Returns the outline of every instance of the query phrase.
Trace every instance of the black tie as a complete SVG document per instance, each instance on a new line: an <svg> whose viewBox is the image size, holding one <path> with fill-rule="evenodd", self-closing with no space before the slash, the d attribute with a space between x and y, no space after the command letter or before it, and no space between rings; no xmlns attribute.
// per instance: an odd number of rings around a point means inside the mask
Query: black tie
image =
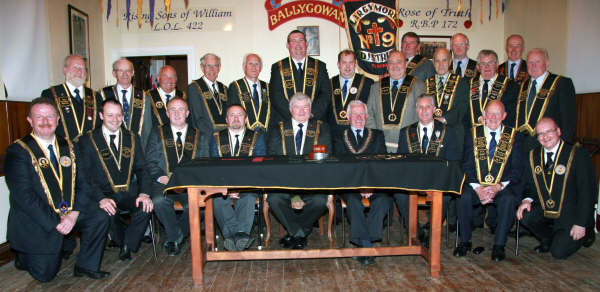
<svg viewBox="0 0 600 292"><path fill-rule="evenodd" d="M253 91L252 96L255 107L259 108L258 107L260 104L258 92L257 87L258 84L253 84Z"/></svg>
<svg viewBox="0 0 600 292"><path fill-rule="evenodd" d="M553 166L553 162L552 158L553 152L547 152L547 157L545 167L546 172L551 170Z"/></svg>
<svg viewBox="0 0 600 292"><path fill-rule="evenodd" d="M74 88L75 97L76 98L74 98L76 102L77 102L79 106L80 105L82 104L82 100L80 94L79 95L79 90L77 87L75 90Z"/></svg>
<svg viewBox="0 0 600 292"><path fill-rule="evenodd" d="M429 139L427 135L427 128L425 127L423 127L423 131L422 146L422 153L426 153L427 152L427 148L429 140Z"/></svg>
<svg viewBox="0 0 600 292"><path fill-rule="evenodd" d="M362 146L363 142L363 138L361 134L361 130L360 129L356 129L356 134L357 146L360 147Z"/></svg>
<svg viewBox="0 0 600 292"><path fill-rule="evenodd" d="M483 101L487 98L488 94L488 92L489 80L484 80L484 84L483 84L481 100Z"/></svg>
<svg viewBox="0 0 600 292"><path fill-rule="evenodd" d="M462 66L462 61L458 61L456 70L455 71L456 74L462 77L462 71L461 64Z"/></svg>
<svg viewBox="0 0 600 292"><path fill-rule="evenodd" d="M344 84L342 88L342 95L343 93L342 99L343 103L345 103L347 96L347 88L348 90L347 86L348 80L346 80L345 79Z"/></svg>
<svg viewBox="0 0 600 292"><path fill-rule="evenodd" d="M232 156L236 156L237 152L238 154L239 148L239 134L236 134L235 137L236 141L235 142L234 151Z"/></svg>
<svg viewBox="0 0 600 292"><path fill-rule="evenodd" d="M53 149L53 145L51 143L49 146L48 144L49 156L50 160L53 165L54 169L58 172L58 162L57 158Z"/></svg>
<svg viewBox="0 0 600 292"><path fill-rule="evenodd" d="M297 63L298 67L298 70L299 76L303 78L303 74L304 76L303 72L302 63L300 62Z"/></svg>
<svg viewBox="0 0 600 292"><path fill-rule="evenodd" d="M298 123L298 128L299 128L296 134L295 139L296 149L296 153L297 155L301 155L302 141L303 135L303 131L302 129L303 125L301 122L299 125Z"/></svg>
<svg viewBox="0 0 600 292"><path fill-rule="evenodd" d="M128 90L122 90L122 103L124 119L126 125L128 126L130 117L129 112L130 109L129 104L126 97L127 91Z"/></svg>
<svg viewBox="0 0 600 292"><path fill-rule="evenodd" d="M213 91L213 95L217 102L219 99L218 93L219 93L216 87L215 88L215 83L213 83L212 86Z"/></svg>
<svg viewBox="0 0 600 292"><path fill-rule="evenodd" d="M438 76L438 80L437 89L438 95L442 93L444 85L444 80L443 76Z"/></svg>
<svg viewBox="0 0 600 292"><path fill-rule="evenodd" d="M514 68L516 64L517 63L512 63L510 67L510 79L514 79L513 80L515 79Z"/></svg>
<svg viewBox="0 0 600 292"><path fill-rule="evenodd" d="M496 149L497 143L495 137L496 132L490 132L491 138L491 140L489 144L489 150L488 152L490 161L492 159L493 159L494 154Z"/></svg>
<svg viewBox="0 0 600 292"><path fill-rule="evenodd" d="M536 96L536 90L537 92L536 86L537 88L537 84L536 80L533 80L527 101L527 111L528 113Z"/></svg>
<svg viewBox="0 0 600 292"><path fill-rule="evenodd" d="M392 84L392 100L396 95L398 90L397 85L398 87L398 80L394 80ZM392 111L394 110L392 109L391 109Z"/></svg>
<svg viewBox="0 0 600 292"><path fill-rule="evenodd" d="M168 105L169 102L171 98L171 95L170 94L166 94L166 104L164 105Z"/></svg>
<svg viewBox="0 0 600 292"><path fill-rule="evenodd" d="M117 147L115 143L115 141L116 135L112 134L110 136L109 134L110 140L110 146L112 150L115 157L117 157L119 156L119 152Z"/></svg>
<svg viewBox="0 0 600 292"><path fill-rule="evenodd" d="M176 132L177 137L176 144L176 149L179 156L181 156L183 153L183 145L181 137L182 136L182 132L178 132L180 131Z"/></svg>

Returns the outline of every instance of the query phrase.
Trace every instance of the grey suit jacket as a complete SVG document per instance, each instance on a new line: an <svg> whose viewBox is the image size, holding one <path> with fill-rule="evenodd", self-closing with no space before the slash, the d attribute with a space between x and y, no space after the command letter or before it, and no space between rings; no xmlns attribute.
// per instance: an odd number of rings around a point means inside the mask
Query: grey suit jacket
<svg viewBox="0 0 600 292"><path fill-rule="evenodd" d="M435 68L431 60L427 59L425 59L422 63L417 66L409 75L416 77L420 80L424 82L425 82L426 79L431 77L435 75Z"/></svg>

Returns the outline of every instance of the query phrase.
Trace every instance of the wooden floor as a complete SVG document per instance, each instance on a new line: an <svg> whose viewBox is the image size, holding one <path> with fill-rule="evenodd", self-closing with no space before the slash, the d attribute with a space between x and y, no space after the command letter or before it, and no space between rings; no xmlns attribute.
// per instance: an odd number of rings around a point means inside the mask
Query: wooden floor
<svg viewBox="0 0 600 292"><path fill-rule="evenodd" d="M106 249L101 269L111 272L110 278L103 280L93 280L86 278L76 278L72 276L75 259L71 258L64 263L56 279L49 283L40 283L32 279L28 273L15 269L12 261L0 268L0 290L5 291L245 291L468 291L600 291L600 244L595 244L590 248L583 248L571 258L561 261L555 260L548 254L538 255L532 250L538 243L533 237L521 237L519 257L514 256L515 239L510 237L506 247L507 259L499 264L490 260L492 237L487 230L477 229L474 233L473 246L485 246L485 251L479 255L470 254L463 258L455 258L452 254L454 242L452 232L448 246L444 240L442 247L442 271L439 278L433 279L428 275L425 261L421 257L413 256L379 257L373 265L364 267L350 258L309 260L210 262L206 267L203 287L192 287L189 245L185 244L185 249L179 256L169 257L161 249L157 262L152 258L152 244L144 244L138 253L133 255L133 260L126 262L118 261L118 249ZM405 230L397 223L392 225L392 243L405 242ZM309 247L327 247L326 236L320 236L315 230L309 239ZM273 230L275 246L280 236L278 230ZM341 235L341 226L337 226L337 234ZM339 238L336 245L342 244Z"/></svg>

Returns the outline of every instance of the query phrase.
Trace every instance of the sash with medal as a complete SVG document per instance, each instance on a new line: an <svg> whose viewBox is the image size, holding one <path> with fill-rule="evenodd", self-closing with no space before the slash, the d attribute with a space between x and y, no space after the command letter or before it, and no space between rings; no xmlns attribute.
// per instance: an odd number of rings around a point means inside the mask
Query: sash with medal
<svg viewBox="0 0 600 292"><path fill-rule="evenodd" d="M213 92L209 88L202 78L193 81L193 83L197 88L198 92L203 96L202 100L208 113L209 118L214 128L221 128L228 127L225 120L226 114L224 110L225 105L227 102L228 98L225 92L227 92L227 89L222 83L215 81L217 84L219 92L218 99L214 98Z"/></svg>
<svg viewBox="0 0 600 292"><path fill-rule="evenodd" d="M153 117L158 123L156 124L161 126L169 122L169 120L166 113L167 109L166 105L163 101L158 90L159 89L148 90L147 94L151 99L151 103L153 111ZM187 94L179 90L175 90L175 97L180 97L187 100Z"/></svg>
<svg viewBox="0 0 600 292"><path fill-rule="evenodd" d="M395 96L393 98L390 83L390 77L385 77L380 80L380 100L382 112L381 119L384 131L385 130L395 129L399 127L403 119L406 106L406 98L412 87L415 77L409 75L405 76L403 81ZM402 106L397 106L399 102Z"/></svg>
<svg viewBox="0 0 600 292"><path fill-rule="evenodd" d="M34 137L29 134L15 142L29 153L35 171L39 178L50 207L59 215L65 215L74 209L75 197L75 187L76 167L73 146L69 141L56 136L56 142L55 144L57 157L59 165L59 169L55 169L52 163Z"/></svg>
<svg viewBox="0 0 600 292"><path fill-rule="evenodd" d="M436 117L441 117L445 114L452 109L454 99L457 86L459 81L461 77L458 74L449 74L444 87L441 92L437 92L437 84L435 76L431 77L426 80L426 93L435 95L436 99L436 106L437 108L434 113Z"/></svg>
<svg viewBox="0 0 600 292"><path fill-rule="evenodd" d="M503 75L496 75L496 78L492 85L492 87L485 101L482 102L480 96L480 80L479 75L471 79L470 90L470 101L469 101L471 121L471 125L483 124L483 119L482 114L488 102L492 100L501 100L503 94L510 79Z"/></svg>
<svg viewBox="0 0 600 292"><path fill-rule="evenodd" d="M544 170L544 152L543 147L538 147L529 152L529 160L540 204L544 212L544 216L548 218L556 219L560 217L565 196L566 184L570 171L572 163L576 150L580 146L578 143L573 146L567 144L562 141L555 156L553 167L549 170Z"/></svg>
<svg viewBox="0 0 600 292"><path fill-rule="evenodd" d="M62 84L49 88L57 106L65 138L76 142L83 133L95 128L96 124L96 115L99 106L96 101L96 93L91 90L91 89L84 87L85 95L82 97L83 101L83 112L81 112L73 105L70 92L66 84Z"/></svg>
<svg viewBox="0 0 600 292"><path fill-rule="evenodd" d="M368 147L369 146L374 135L372 129L364 128L363 134L363 138L364 140L362 144L361 148L357 149L355 147L356 143L351 142L352 138L352 141L356 141L356 136L352 133L351 129L345 129L343 134L344 142L351 153L356 154L360 154L364 152Z"/></svg>
<svg viewBox="0 0 600 292"><path fill-rule="evenodd" d="M130 113L123 113L123 115L130 115L129 125L125 125L126 129L135 133L141 135L144 120L143 118L145 109L145 105L144 101L145 95L144 91L140 90L136 90L134 86L131 86ZM109 86L102 89L101 93L104 99L105 100L110 99L114 99L121 103L122 94L119 94L116 90L116 85L114 86Z"/></svg>
<svg viewBox="0 0 600 292"><path fill-rule="evenodd" d="M422 55L415 55L410 62L408 62L406 70L406 75L408 75L414 72L414 71L422 62L426 60Z"/></svg>
<svg viewBox="0 0 600 292"><path fill-rule="evenodd" d="M513 80L518 83L522 83L524 81L528 78L527 65L525 60L521 60L520 64L518 68L516 68L517 73L516 74L516 78ZM498 73L507 76L509 76L510 72L510 68L508 68L508 61L501 64L498 68Z"/></svg>
<svg viewBox="0 0 600 292"><path fill-rule="evenodd" d="M261 91L261 105L255 105L252 96L252 92L245 78L243 78L234 82L240 99L240 102L244 108L247 114L248 121L247 125L248 129L254 130L257 128L261 128L266 131L268 128L270 117L270 105L268 84L266 82L259 80Z"/></svg>
<svg viewBox="0 0 600 292"><path fill-rule="evenodd" d="M408 148L410 153L424 153L427 155L439 156L441 148L440 146L444 140L446 132L446 126L442 123L434 120L433 132L430 139L425 152L421 149L422 145L419 139L421 130L418 122L411 125L407 128L406 135L406 139L408 143Z"/></svg>
<svg viewBox="0 0 600 292"><path fill-rule="evenodd" d="M302 92L310 97L314 101L317 80L318 76L319 62L313 58L307 56L304 63L304 76L303 89L296 88L295 78L292 70L296 70L294 64L293 66L291 57L287 58L279 61L278 65L284 89L284 95L287 101L297 92Z"/></svg>
<svg viewBox="0 0 600 292"><path fill-rule="evenodd" d="M101 129L98 129L88 134L96 151L103 169L114 193L128 191L132 173L132 168L134 160L135 146L135 136L128 131L124 130L120 130L120 135L119 144L120 153L113 153L105 139Z"/></svg>
<svg viewBox="0 0 600 292"><path fill-rule="evenodd" d="M537 121L543 117L547 107L549 99L553 95L561 76L550 73L549 72L541 88L537 93L535 98L528 113L527 110L527 101L530 89L531 77L522 83L516 110L517 114L517 119L516 124L519 131L527 133L532 136L535 136L534 128L537 123Z"/></svg>
<svg viewBox="0 0 600 292"><path fill-rule="evenodd" d="M463 78L472 78L476 76L478 72L477 67L476 69L477 62L471 59L468 59L468 62L464 73L462 77ZM449 68L450 72L455 73L457 72L453 69L453 63L455 62L451 62Z"/></svg>
<svg viewBox="0 0 600 292"><path fill-rule="evenodd" d="M302 155L302 153L296 153L296 148L295 137L293 127L291 122L287 123L281 122L279 123L282 140L282 151L283 155ZM308 120L306 127L306 132L305 137L304 146L309 145L317 145L320 132L320 128L322 121L318 120ZM292 150L291 154L287 154L287 149Z"/></svg>
<svg viewBox="0 0 600 292"><path fill-rule="evenodd" d="M331 79L331 85L334 89L332 93L332 104L333 114L338 125L350 125L347 116L346 107L350 100L358 100L362 91L365 81L367 77L363 75L359 74L355 74L352 83L348 89L347 96L343 96L342 86L344 86L340 84L340 77L335 77Z"/></svg>
<svg viewBox="0 0 600 292"><path fill-rule="evenodd" d="M473 147L475 159L475 167L479 184L486 186L494 185L500 183L503 172L513 147L514 137L516 133L516 129L506 126L504 126L496 147L492 160L490 161L489 157L484 125L478 125L472 128L473 143Z"/></svg>
<svg viewBox="0 0 600 292"><path fill-rule="evenodd" d="M184 140L183 145L177 145L173 135L172 129L170 123L160 126L159 131L163 150L163 154L165 158L167 175L170 176L175 167L181 162L191 160L195 157L199 135L199 131L188 125L187 131ZM178 149L184 149L179 151Z"/></svg>
<svg viewBox="0 0 600 292"><path fill-rule="evenodd" d="M248 157L253 155L253 149L259 135L259 133L251 130L245 129L244 135L240 141L239 149L237 153L232 154L233 150L232 147L235 145L230 145L229 129L225 129L214 134L215 138L218 147L219 157Z"/></svg>

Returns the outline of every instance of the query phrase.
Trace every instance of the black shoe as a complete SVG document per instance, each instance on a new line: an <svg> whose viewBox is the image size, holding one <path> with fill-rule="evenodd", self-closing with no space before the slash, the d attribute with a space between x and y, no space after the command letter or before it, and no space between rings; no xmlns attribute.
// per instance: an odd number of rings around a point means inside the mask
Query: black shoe
<svg viewBox="0 0 600 292"><path fill-rule="evenodd" d="M290 235L289 234L282 238L281 238L279 242L281 247L284 248L292 248L295 244L294 239L295 238Z"/></svg>
<svg viewBox="0 0 600 292"><path fill-rule="evenodd" d="M116 241L110 240L109 241L107 245L108 248L112 248L119 247L121 246L115 242Z"/></svg>
<svg viewBox="0 0 600 292"><path fill-rule="evenodd" d="M539 254L546 253L550 251L550 246L545 244L540 244L534 248L534 251Z"/></svg>
<svg viewBox="0 0 600 292"><path fill-rule="evenodd" d="M142 242L147 243L152 243L152 239L150 235L146 235L142 238Z"/></svg>
<svg viewBox="0 0 600 292"><path fill-rule="evenodd" d="M93 279L98 279L107 278L110 274L110 272L100 271L93 271L75 266L74 269L74 275L75 277L79 277L86 276Z"/></svg>
<svg viewBox="0 0 600 292"><path fill-rule="evenodd" d="M231 251L236 251L237 249L235 242L235 239L232 237L226 237L224 241L224 246L226 250Z"/></svg>
<svg viewBox="0 0 600 292"><path fill-rule="evenodd" d="M472 247L472 243L471 242L467 242L465 243L461 242L457 245L459 246L455 248L453 254L456 257L461 257L466 256L466 254L470 251Z"/></svg>
<svg viewBox="0 0 600 292"><path fill-rule="evenodd" d="M18 255L15 257L14 264L15 268L19 270L23 270L23 271L27 270L24 264L19 260L19 256Z"/></svg>
<svg viewBox="0 0 600 292"><path fill-rule="evenodd" d="M307 241L305 237L294 237L294 244L292 248L293 249L304 249Z"/></svg>
<svg viewBox="0 0 600 292"><path fill-rule="evenodd" d="M587 229L586 230L586 234L583 238L582 241L582 245L587 248L589 248L594 242L596 238L596 236L595 232L593 228L589 228Z"/></svg>
<svg viewBox="0 0 600 292"><path fill-rule="evenodd" d="M492 235L494 235L496 230L496 227L494 226L495 227L489 226L489 230Z"/></svg>
<svg viewBox="0 0 600 292"><path fill-rule="evenodd" d="M374 263L375 263L375 257L370 256L366 256L364 257L359 257L358 261L363 265L366 266L366 265L370 265Z"/></svg>
<svg viewBox="0 0 600 292"><path fill-rule="evenodd" d="M451 233L456 232L457 226L456 224L449 224L448 227L448 231L451 232Z"/></svg>
<svg viewBox="0 0 600 292"><path fill-rule="evenodd" d="M132 259L131 258L131 251L126 244L122 246L119 255L119 259L123 261Z"/></svg>
<svg viewBox="0 0 600 292"><path fill-rule="evenodd" d="M252 244L254 242L254 238L250 237L250 235L242 232L238 232L234 237L237 250L245 250L249 248Z"/></svg>
<svg viewBox="0 0 600 292"><path fill-rule="evenodd" d="M181 249L180 245L175 242L167 242L166 245L167 256L174 256L178 255L181 251Z"/></svg>
<svg viewBox="0 0 600 292"><path fill-rule="evenodd" d="M492 261L499 262L505 259L505 250L503 245L494 245L493 248L491 257Z"/></svg>

